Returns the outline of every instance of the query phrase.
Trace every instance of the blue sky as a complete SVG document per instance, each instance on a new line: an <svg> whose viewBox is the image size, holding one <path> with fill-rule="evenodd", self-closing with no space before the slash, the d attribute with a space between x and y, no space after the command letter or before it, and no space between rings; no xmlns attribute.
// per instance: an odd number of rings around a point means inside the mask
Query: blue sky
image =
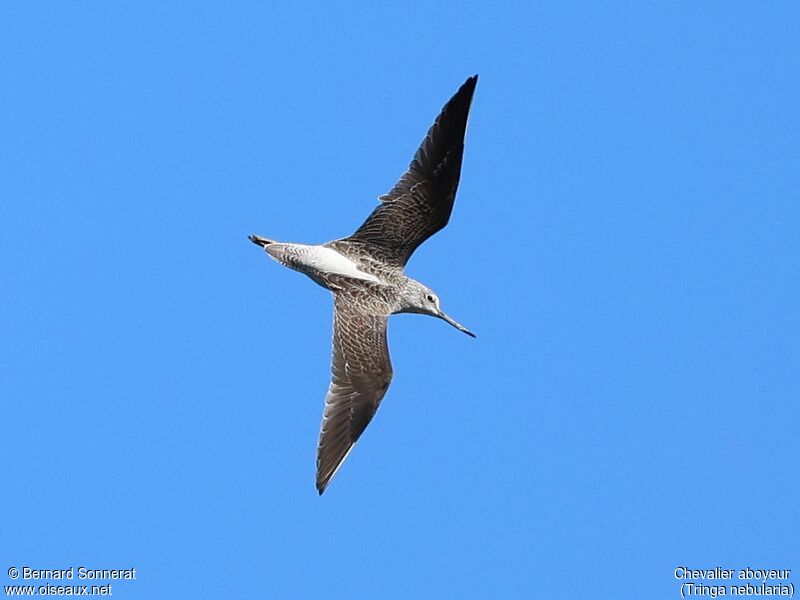
<svg viewBox="0 0 800 600"><path fill-rule="evenodd" d="M137 568L137 581L114 583L115 598L677 598L674 568L800 568L798 547L800 344L800 100L800 10L795 3L352 3L348 4L20 2L0 6L0 221L0 348L2 411L0 574L10 568ZM461 185L451 224L415 253L407 272L437 290L444 309L479 335L474 341L433 318L393 316L389 333L396 378L377 416L323 497L314 490L314 451L329 371L331 303L325 290L268 260L245 236L252 234L317 244L351 233L401 174L438 110L468 75L480 74L469 127Z"/></svg>

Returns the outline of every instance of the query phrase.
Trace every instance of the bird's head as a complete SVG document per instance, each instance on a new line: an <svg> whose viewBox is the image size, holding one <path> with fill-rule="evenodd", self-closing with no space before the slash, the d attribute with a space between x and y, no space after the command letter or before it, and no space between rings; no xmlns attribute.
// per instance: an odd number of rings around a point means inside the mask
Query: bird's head
<svg viewBox="0 0 800 600"><path fill-rule="evenodd" d="M403 291L403 302L400 309L397 312L417 313L430 315L442 319L460 331L474 338L476 335L457 322L441 310L439 297L429 288L414 280L409 279L406 284Z"/></svg>

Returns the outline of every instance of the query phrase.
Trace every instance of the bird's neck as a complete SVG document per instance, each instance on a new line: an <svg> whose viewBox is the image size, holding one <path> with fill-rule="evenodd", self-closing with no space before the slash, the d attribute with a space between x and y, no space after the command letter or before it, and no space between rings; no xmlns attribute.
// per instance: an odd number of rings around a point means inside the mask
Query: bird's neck
<svg viewBox="0 0 800 600"><path fill-rule="evenodd" d="M400 287L400 292L394 313L418 313L422 312L418 307L418 301L420 284L411 278L405 277L403 282Z"/></svg>

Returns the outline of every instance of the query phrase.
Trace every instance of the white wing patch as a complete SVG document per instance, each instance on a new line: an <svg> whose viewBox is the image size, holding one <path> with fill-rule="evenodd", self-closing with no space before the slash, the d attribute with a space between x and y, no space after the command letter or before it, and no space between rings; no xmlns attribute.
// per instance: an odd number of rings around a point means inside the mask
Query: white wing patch
<svg viewBox="0 0 800 600"><path fill-rule="evenodd" d="M309 264L314 268L326 273L337 274L359 279L376 282L380 281L378 278L371 274L361 271L353 261L336 251L330 248L322 246L307 246Z"/></svg>

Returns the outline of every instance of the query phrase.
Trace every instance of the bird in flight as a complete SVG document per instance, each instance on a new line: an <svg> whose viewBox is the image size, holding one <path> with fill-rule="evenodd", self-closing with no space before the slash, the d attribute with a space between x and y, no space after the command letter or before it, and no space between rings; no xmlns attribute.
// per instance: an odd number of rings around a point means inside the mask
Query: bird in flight
<svg viewBox="0 0 800 600"><path fill-rule="evenodd" d="M404 274L404 268L411 255L424 241L448 224L460 178L467 121L478 75L469 78L445 105L426 135L407 170L388 193L380 197L380 203L352 235L320 245L283 243L251 234L248 239L263 248L270 257L285 266L303 273L332 292L334 301L332 378L326 398L317 452L316 487L321 495L375 414L390 384L393 373L387 343L387 322L390 315L397 313L419 313L438 317L469 336L476 336L441 310L439 298L430 288Z"/></svg>

